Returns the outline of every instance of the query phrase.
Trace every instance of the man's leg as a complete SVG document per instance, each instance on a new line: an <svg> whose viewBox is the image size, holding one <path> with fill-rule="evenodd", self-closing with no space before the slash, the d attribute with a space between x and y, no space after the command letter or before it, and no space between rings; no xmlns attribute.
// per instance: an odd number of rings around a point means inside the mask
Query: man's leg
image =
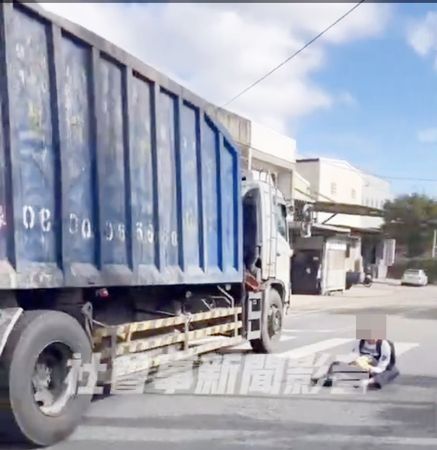
<svg viewBox="0 0 437 450"><path fill-rule="evenodd" d="M339 364L339 362L335 361L333 362L332 362L328 369L323 385L325 387L331 387L333 384L333 375L334 367L338 366Z"/></svg>
<svg viewBox="0 0 437 450"><path fill-rule="evenodd" d="M373 387L377 389L381 389L381 388L395 379L399 374L398 370L395 366L390 369L386 370L382 373L373 375L371 379L368 381L370 382L369 387Z"/></svg>
<svg viewBox="0 0 437 450"><path fill-rule="evenodd" d="M325 378L324 383L323 381L323 386L327 387L332 386L332 376L334 368L335 367L339 364L341 364L337 361L333 361L329 366L327 371L322 375L318 374L315 376L311 378L311 382L314 386L315 385L321 380L319 379Z"/></svg>

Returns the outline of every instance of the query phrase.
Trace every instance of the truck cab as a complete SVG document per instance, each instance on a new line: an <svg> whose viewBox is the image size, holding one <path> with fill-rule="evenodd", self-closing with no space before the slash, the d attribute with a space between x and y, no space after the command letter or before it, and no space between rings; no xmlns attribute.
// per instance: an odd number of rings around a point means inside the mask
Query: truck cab
<svg viewBox="0 0 437 450"><path fill-rule="evenodd" d="M242 190L243 198L243 228L244 262L247 270L253 275L257 276L258 280L278 292L284 307L290 303L290 268L292 252L290 245L287 219L288 215L287 204L281 192L275 186L268 173L252 171L243 180Z"/></svg>

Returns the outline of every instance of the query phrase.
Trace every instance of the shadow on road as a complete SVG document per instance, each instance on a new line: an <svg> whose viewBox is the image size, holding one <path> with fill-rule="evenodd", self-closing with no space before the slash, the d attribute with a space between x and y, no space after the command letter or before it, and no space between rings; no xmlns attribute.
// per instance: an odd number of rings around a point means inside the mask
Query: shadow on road
<svg viewBox="0 0 437 450"><path fill-rule="evenodd" d="M402 389L404 387L411 387L432 388L434 392L434 396L431 391L429 398L429 403L416 404L412 403L408 404L402 403L396 404L389 404L381 411L377 413L382 421L388 421L398 428L399 424L402 428L418 431L435 436L437 436L437 377L410 375L402 375L396 380L396 384Z"/></svg>
<svg viewBox="0 0 437 450"><path fill-rule="evenodd" d="M411 386L423 388L435 388L435 399L431 398L428 400L436 402L437 407L437 377L426 376L416 375L405 375L401 374L396 380L396 384L402 386Z"/></svg>

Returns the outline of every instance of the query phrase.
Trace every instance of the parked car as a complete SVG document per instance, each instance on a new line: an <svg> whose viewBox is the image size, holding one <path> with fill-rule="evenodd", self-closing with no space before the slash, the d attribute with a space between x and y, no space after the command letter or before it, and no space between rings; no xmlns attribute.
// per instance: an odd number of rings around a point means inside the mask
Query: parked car
<svg viewBox="0 0 437 450"><path fill-rule="evenodd" d="M401 285L422 286L424 286L428 284L428 278L424 270L418 269L407 269L404 273L401 281Z"/></svg>

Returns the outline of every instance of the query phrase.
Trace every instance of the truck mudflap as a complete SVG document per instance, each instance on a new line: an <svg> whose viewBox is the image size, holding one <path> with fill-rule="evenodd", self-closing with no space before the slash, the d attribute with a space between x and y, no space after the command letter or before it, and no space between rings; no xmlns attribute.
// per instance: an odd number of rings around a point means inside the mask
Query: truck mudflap
<svg viewBox="0 0 437 450"><path fill-rule="evenodd" d="M2 354L8 339L15 325L23 313L23 309L18 307L8 308L0 309L0 358Z"/></svg>
<svg viewBox="0 0 437 450"><path fill-rule="evenodd" d="M246 339L248 340L259 339L261 336L262 320L262 316L263 292L251 292L248 297L247 301L246 320Z"/></svg>

